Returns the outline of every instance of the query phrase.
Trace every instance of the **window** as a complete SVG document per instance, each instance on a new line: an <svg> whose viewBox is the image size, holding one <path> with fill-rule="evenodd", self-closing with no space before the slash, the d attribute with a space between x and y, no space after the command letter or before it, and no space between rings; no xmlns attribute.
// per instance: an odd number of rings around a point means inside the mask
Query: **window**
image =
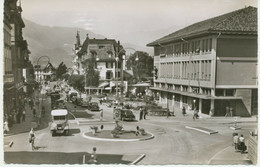
<svg viewBox="0 0 260 167"><path fill-rule="evenodd" d="M107 62L106 64L106 68L113 68L113 62Z"/></svg>
<svg viewBox="0 0 260 167"><path fill-rule="evenodd" d="M112 79L113 78L113 74L112 71L107 71L106 74L106 79Z"/></svg>
<svg viewBox="0 0 260 167"><path fill-rule="evenodd" d="M235 94L235 89L226 89L226 96L234 96Z"/></svg>
<svg viewBox="0 0 260 167"><path fill-rule="evenodd" d="M224 96L224 89L216 89L215 94L217 96Z"/></svg>

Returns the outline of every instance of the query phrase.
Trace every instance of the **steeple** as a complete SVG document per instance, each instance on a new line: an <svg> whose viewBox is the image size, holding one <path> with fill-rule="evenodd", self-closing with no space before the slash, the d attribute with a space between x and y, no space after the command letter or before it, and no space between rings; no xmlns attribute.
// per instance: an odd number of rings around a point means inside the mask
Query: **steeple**
<svg viewBox="0 0 260 167"><path fill-rule="evenodd" d="M76 47L80 47L81 46L80 39L79 31L77 31L76 40Z"/></svg>

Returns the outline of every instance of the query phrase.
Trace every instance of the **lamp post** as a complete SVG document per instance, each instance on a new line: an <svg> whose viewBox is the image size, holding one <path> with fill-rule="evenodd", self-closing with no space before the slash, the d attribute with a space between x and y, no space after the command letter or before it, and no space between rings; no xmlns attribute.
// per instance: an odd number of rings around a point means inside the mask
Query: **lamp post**
<svg viewBox="0 0 260 167"><path fill-rule="evenodd" d="M119 59L120 58L116 57L116 98L118 98L118 63Z"/></svg>
<svg viewBox="0 0 260 167"><path fill-rule="evenodd" d="M116 96L118 99L118 82L117 84L118 80L118 76L119 78L118 71L118 62L121 61L120 68L120 72L121 84L120 86L121 90L120 88L121 92L121 97L123 97L123 85L124 87L123 78L123 62L125 59L125 54L122 55L120 60L120 57L119 59L120 53L124 51L124 53L126 49L130 49L135 51L136 53L136 50L132 48L128 47L127 48L123 48L120 50L119 51L117 54L116 59L117 64L116 68L117 66L116 75Z"/></svg>

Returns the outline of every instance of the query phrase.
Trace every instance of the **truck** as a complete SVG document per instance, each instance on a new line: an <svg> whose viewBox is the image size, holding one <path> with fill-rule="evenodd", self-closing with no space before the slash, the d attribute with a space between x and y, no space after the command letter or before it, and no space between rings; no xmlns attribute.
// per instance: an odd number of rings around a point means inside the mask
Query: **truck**
<svg viewBox="0 0 260 167"><path fill-rule="evenodd" d="M69 135L69 131L68 116L68 111L65 109L56 109L51 111L52 121L50 131L51 131L51 135L54 136L56 134L64 134L65 132L65 135Z"/></svg>

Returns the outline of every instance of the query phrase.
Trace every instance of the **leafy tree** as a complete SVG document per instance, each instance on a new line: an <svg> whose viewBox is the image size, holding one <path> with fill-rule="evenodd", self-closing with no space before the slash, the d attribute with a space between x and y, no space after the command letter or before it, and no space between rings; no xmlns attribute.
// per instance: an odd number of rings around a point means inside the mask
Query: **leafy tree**
<svg viewBox="0 0 260 167"><path fill-rule="evenodd" d="M133 71L134 77L135 77L137 81L141 81L148 80L145 78L149 77L152 77L153 75L152 73L154 64L153 63L153 57L149 56L149 54L145 52L140 51L136 51L134 54L129 57L126 64L127 68L131 68ZM135 59L138 57L138 60Z"/></svg>
<svg viewBox="0 0 260 167"><path fill-rule="evenodd" d="M96 61L94 57L94 53L92 53L93 56L89 59L86 61L86 86L90 86L97 87L99 84L99 73L96 69Z"/></svg>
<svg viewBox="0 0 260 167"><path fill-rule="evenodd" d="M62 79L62 77L66 72L67 74L67 69L66 65L62 62L61 62L58 67L56 73L56 75L58 79Z"/></svg>
<svg viewBox="0 0 260 167"><path fill-rule="evenodd" d="M84 91L84 79L85 79L84 75L71 75L68 80L68 84L77 89L82 91L83 89Z"/></svg>

